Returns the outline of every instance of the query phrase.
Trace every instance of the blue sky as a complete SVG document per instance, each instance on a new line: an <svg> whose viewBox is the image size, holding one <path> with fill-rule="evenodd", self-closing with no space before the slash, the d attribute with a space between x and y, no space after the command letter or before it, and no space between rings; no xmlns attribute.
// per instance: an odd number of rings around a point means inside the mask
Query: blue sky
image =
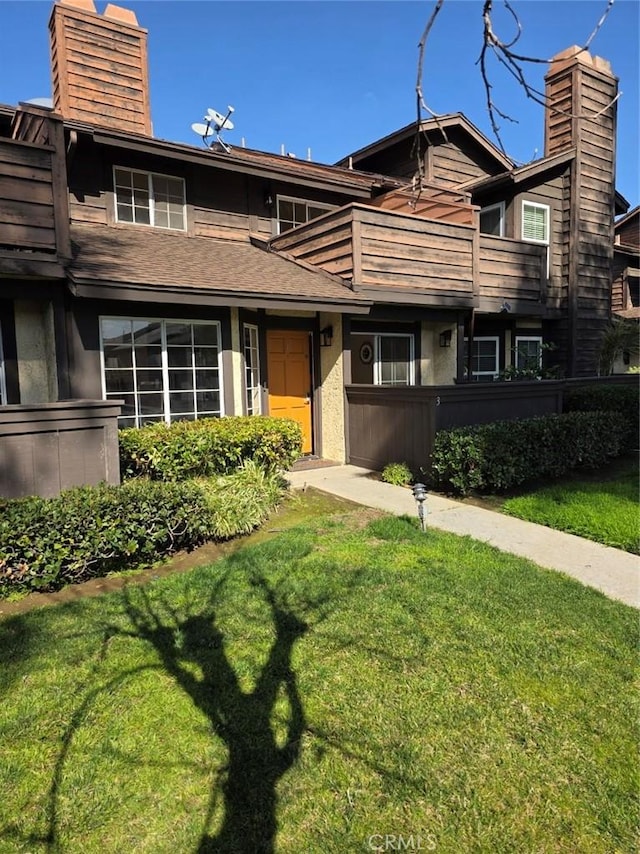
<svg viewBox="0 0 640 854"><path fill-rule="evenodd" d="M304 159L310 147L313 160L330 163L415 120L415 89L419 39L434 3L427 0L352 0L227 0L223 2L180 0L114 1L136 12L140 25L149 30L150 87L154 132L157 137L199 145L199 140L189 128L211 107L224 112L228 104L235 106L235 129L224 136L230 145L241 145L279 153L282 147ZM482 0L446 0L427 45L424 74L424 95L430 108L441 113L461 111L493 140L476 62L480 48ZM618 114L618 188L634 206L640 201L638 145L639 129L639 3L635 0L616 0L609 18L593 42L592 52L609 59L622 89ZM51 94L47 23L52 3L37 0L0 0L0 102L11 103ZM605 0L511 0L523 23L520 53L548 58L571 44L583 44L606 6ZM502 122L503 141L509 155L519 162L527 162L543 154L543 113L499 68L493 68L496 102L519 123ZM530 80L541 89L544 66L534 68ZM510 21L502 15L505 35L513 31ZM103 12L106 0L96 0L97 11Z"/></svg>

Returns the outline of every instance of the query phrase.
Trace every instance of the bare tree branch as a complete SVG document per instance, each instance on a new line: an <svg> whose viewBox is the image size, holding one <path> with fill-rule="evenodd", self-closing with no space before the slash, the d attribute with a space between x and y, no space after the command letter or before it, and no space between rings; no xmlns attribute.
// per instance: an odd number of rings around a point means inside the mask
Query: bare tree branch
<svg viewBox="0 0 640 854"><path fill-rule="evenodd" d="M536 88L528 81L526 69L528 65L548 65L551 59L525 55L512 50L523 34L523 26L518 14L508 0L502 0L502 4L513 20L516 32L508 39L503 39L495 32L493 19L494 5L493 0L484 0L482 8L483 31L481 51L477 61L485 92L487 110L493 134L502 152L507 155L500 133L500 120L517 123L517 119L498 106L493 94L494 86L490 75L489 60L493 56L518 83L527 97L546 109L566 117L596 119L615 103L620 94L595 115L574 115L551 104L545 93ZM423 110L434 119L446 142L447 138L445 130L439 123L439 116L426 103L423 90L423 75L427 42L444 1L436 1L419 43L416 88L416 109L417 115L416 134L412 153L417 159L419 184L416 204L419 198L424 178L424 164L421 156L422 116ZM606 7L590 35L580 50L587 51L612 10L615 0L606 0Z"/></svg>

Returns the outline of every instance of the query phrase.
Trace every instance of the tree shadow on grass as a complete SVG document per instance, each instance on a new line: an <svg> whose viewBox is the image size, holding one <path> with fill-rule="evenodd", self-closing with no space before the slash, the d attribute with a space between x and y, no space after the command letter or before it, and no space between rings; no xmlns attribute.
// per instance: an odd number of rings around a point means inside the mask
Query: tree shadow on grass
<svg viewBox="0 0 640 854"><path fill-rule="evenodd" d="M67 761L75 738L99 693L111 692L149 669L166 673L208 719L212 733L226 745L227 761L215 776L195 853L206 854L213 852L273 852L277 827L277 783L300 757L302 735L308 728L292 662L293 647L309 628L304 616L307 611L316 622L324 618L325 597L296 599L295 609L288 601L282 585L266 579L250 556L230 556L225 573L198 586L189 603L176 606L160 593L132 587L122 591L123 617L118 623L105 626L100 662L108 655L109 640L118 636L151 644L159 660L117 673L112 680L89 689L67 725L49 791L47 814L48 829L41 835L32 835L28 841L44 844L49 854L61 851L59 803ZM222 611L229 613L225 587L230 573L242 579L261 615L255 626L258 639L271 635L267 650L252 643L248 653L254 660L255 677L251 691L244 689L227 651L228 640L222 627ZM138 757L128 757L132 765L138 764ZM217 808L221 795L223 810ZM210 830L215 817L216 830Z"/></svg>
<svg viewBox="0 0 640 854"><path fill-rule="evenodd" d="M224 800L224 820L218 832L211 836L208 829L216 804L218 781L214 782L203 832L196 850L199 854L214 852L273 852L276 829L277 783L299 758L301 739L306 727L304 712L291 662L293 646L305 633L309 626L283 604L263 577L255 577L252 582L261 592L270 609L275 636L266 661L251 692L245 692L241 687L238 676L225 651L225 637L217 622L215 610L179 619L176 614L173 625L168 625L160 619L144 590L135 598L126 596L125 607L136 636L152 643L160 658L164 668L210 722L213 732L225 743L228 753L227 765L222 771L222 792ZM286 735L280 744L272 729L272 718L281 690L285 694L289 709ZM193 665L197 666L202 676L193 676Z"/></svg>

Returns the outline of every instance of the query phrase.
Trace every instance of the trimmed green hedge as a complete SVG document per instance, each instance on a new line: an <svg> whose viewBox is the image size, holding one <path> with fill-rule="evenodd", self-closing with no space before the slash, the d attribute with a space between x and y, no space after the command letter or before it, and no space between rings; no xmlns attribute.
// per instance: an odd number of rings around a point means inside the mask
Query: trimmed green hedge
<svg viewBox="0 0 640 854"><path fill-rule="evenodd" d="M223 474L234 471L246 460L252 460L268 471L288 469L301 453L302 437L300 425L295 421L264 416L239 416L176 422L171 425L151 424L144 427L123 429L119 434L121 470L124 478L145 476L155 480L169 481Z"/></svg>
<svg viewBox="0 0 640 854"><path fill-rule="evenodd" d="M221 540L249 532L263 521L279 502L282 492L282 480L278 475L267 473L252 463L248 463L233 475L206 481L168 483L134 480L119 486L80 487L62 493L58 498L46 499L36 497L0 502L0 598L13 590L53 590L112 572L147 565L180 549L190 549L208 540Z"/></svg>
<svg viewBox="0 0 640 854"><path fill-rule="evenodd" d="M640 424L640 386L636 383L623 385L613 384L609 385L599 384L571 387L566 390L563 399L563 408L564 412L580 411L585 412L618 412L624 415L628 423L628 430L625 442L627 447L637 447Z"/></svg>
<svg viewBox="0 0 640 854"><path fill-rule="evenodd" d="M431 477L433 486L465 495L472 490L500 492L527 481L543 477L556 478L577 467L597 468L624 451L627 434L627 423L624 416L615 412L573 412L565 414L515 421L504 421L436 432L431 462Z"/></svg>

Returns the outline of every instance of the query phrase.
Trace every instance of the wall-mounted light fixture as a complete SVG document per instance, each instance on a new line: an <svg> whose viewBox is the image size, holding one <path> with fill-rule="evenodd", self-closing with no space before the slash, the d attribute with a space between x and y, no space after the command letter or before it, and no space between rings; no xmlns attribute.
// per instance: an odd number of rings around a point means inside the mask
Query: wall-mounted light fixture
<svg viewBox="0 0 640 854"><path fill-rule="evenodd" d="M447 329L440 333L439 338L439 343L441 348L447 348L451 347L452 335L452 329Z"/></svg>
<svg viewBox="0 0 640 854"><path fill-rule="evenodd" d="M333 326L328 326L320 330L320 347L329 347L332 345L333 337Z"/></svg>
<svg viewBox="0 0 640 854"><path fill-rule="evenodd" d="M502 303L499 309L500 313L507 313L511 312L511 304L508 302L503 298Z"/></svg>
<svg viewBox="0 0 640 854"><path fill-rule="evenodd" d="M267 208L271 209L273 206L273 198L270 192L266 191L264 197L264 206Z"/></svg>

